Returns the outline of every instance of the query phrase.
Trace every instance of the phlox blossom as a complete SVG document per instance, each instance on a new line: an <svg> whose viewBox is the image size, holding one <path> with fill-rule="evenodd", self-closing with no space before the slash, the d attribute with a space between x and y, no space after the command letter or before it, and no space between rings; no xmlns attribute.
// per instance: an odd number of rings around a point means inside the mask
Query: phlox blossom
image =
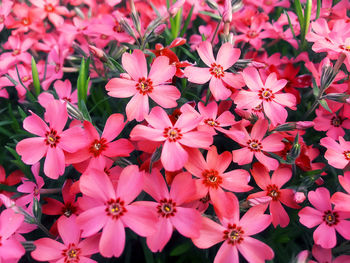
<svg viewBox="0 0 350 263"><path fill-rule="evenodd" d="M333 259L332 252L332 250L330 249L322 248L321 246L317 245L313 245L312 250L312 254L316 261L312 260L310 260L306 263L321 263L325 262L330 263L350 263L350 256L348 255L341 255L336 258Z"/></svg>
<svg viewBox="0 0 350 263"><path fill-rule="evenodd" d="M155 59L148 74L147 69L147 62L144 53L140 50L134 50L132 54L124 53L122 57L122 64L128 75L127 78L113 78L107 83L106 88L109 96L120 98L127 98L132 96L132 98L127 105L125 110L129 121L136 119L138 122L144 120L144 116L149 113L149 97L162 107L167 108L172 108L177 106L176 100L180 98L181 94L176 87L172 85L168 85L168 81L175 75L176 67L169 64L169 58L165 56L160 56Z"/></svg>
<svg viewBox="0 0 350 263"><path fill-rule="evenodd" d="M284 184L290 180L292 176L292 170L286 167L280 167L274 171L271 178L270 177L268 172L264 166L258 163L255 163L251 172L257 184L263 191L251 194L247 198L248 200L262 197L266 196L271 197L270 201L264 204L265 210L269 205L269 208L273 224L275 228L278 224L282 227L286 227L289 223L289 218L287 213L283 207L281 203L282 203L289 207L296 208L300 208L294 200L294 193L292 189L281 189Z"/></svg>
<svg viewBox="0 0 350 263"><path fill-rule="evenodd" d="M348 171L344 173L344 176L340 176L340 174L338 177L340 185L344 188L347 193L339 192L334 193L331 199L332 204L336 205L335 206L335 209L343 211L350 212L350 172Z"/></svg>
<svg viewBox="0 0 350 263"><path fill-rule="evenodd" d="M56 179L65 172L65 158L64 151L69 152L74 152L83 147L86 143L84 139L85 134L82 128L78 126L73 127L63 131L65 125L67 121L68 115L66 108L66 105L58 101L52 101L46 110L45 119L49 122L49 126L37 115L34 113L23 120L23 125L24 129L40 137L25 138L16 145L16 150L21 157L23 162L27 164L34 164L36 163L45 156L44 171L45 175L53 179Z"/></svg>
<svg viewBox="0 0 350 263"><path fill-rule="evenodd" d="M327 188L322 187L308 193L308 198L310 202L315 208L309 207L305 207L299 212L300 222L302 224L309 228L312 228L319 225L316 229L313 234L313 238L316 244L320 245L324 248L331 248L335 247L337 242L336 233L337 232L342 235L346 239L350 239L350 221L346 220L350 217L349 213L341 211L342 210L333 209L331 203L330 198L330 194Z"/></svg>
<svg viewBox="0 0 350 263"><path fill-rule="evenodd" d="M235 88L242 88L242 82L239 75L236 75L230 72L225 71L232 66L239 58L241 53L239 49L234 48L232 44L228 43L223 44L218 51L217 57L215 60L213 53L213 47L209 41L203 41L197 49L198 54L202 60L208 67L202 68L191 66L186 67L184 73L187 78L191 82L199 84L203 84L209 81L209 88L214 97L216 101L221 100L225 100L230 96L232 92L227 86Z"/></svg>
<svg viewBox="0 0 350 263"><path fill-rule="evenodd" d="M350 142L346 141L343 137L339 137L339 143L336 142L333 138L329 137L325 137L320 140L320 144L325 147L327 148L327 150L324 155L330 165L334 167L339 169L343 169L349 164L350 160Z"/></svg>
<svg viewBox="0 0 350 263"><path fill-rule="evenodd" d="M287 85L287 80L283 79L278 80L274 72L268 75L264 84L257 69L252 67L248 67L243 70L242 76L249 90L240 90L234 101L237 105L237 109L250 109L262 107L266 115L271 121L273 125L282 124L286 121L288 114L284 107L288 107L295 110L296 100L294 94L279 92Z"/></svg>
<svg viewBox="0 0 350 263"><path fill-rule="evenodd" d="M206 132L198 131L193 131L202 120L192 113L185 113L181 114L174 125L172 123L165 111L159 107L155 107L148 116L144 117L150 126L140 125L135 126L130 135L132 140L146 140L160 142L164 142L161 155L161 161L165 169L169 171L175 171L181 169L188 160L188 154L184 147L185 146L195 148L207 148L212 144L213 140L212 136Z"/></svg>

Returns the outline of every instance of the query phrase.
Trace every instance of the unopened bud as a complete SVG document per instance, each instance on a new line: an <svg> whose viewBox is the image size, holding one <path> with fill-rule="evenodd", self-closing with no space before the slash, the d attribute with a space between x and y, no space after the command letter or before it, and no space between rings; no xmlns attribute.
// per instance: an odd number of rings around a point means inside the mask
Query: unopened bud
<svg viewBox="0 0 350 263"><path fill-rule="evenodd" d="M322 177L319 177L319 178L315 180L315 182L318 186L323 185L324 181Z"/></svg>
<svg viewBox="0 0 350 263"><path fill-rule="evenodd" d="M273 199L269 196L264 196L262 197L258 197L249 199L248 201L249 205L253 207L254 206L260 205L262 204L266 204L268 203Z"/></svg>
<svg viewBox="0 0 350 263"><path fill-rule="evenodd" d="M166 29L166 25L164 24L162 24L158 26L154 31L155 34L157 35L161 35L165 30Z"/></svg>
<svg viewBox="0 0 350 263"><path fill-rule="evenodd" d="M279 125L273 130L275 131L290 131L295 129L296 127L296 123L294 122L289 122L291 123L287 123Z"/></svg>
<svg viewBox="0 0 350 263"><path fill-rule="evenodd" d="M294 195L294 201L297 203L301 203L305 201L306 197L304 193L302 192L296 192Z"/></svg>
<svg viewBox="0 0 350 263"><path fill-rule="evenodd" d="M74 119L76 119L80 121L84 121L84 118L82 112L72 104L71 103L67 101L67 111L70 116Z"/></svg>
<svg viewBox="0 0 350 263"><path fill-rule="evenodd" d="M313 121L299 121L297 122L296 123L296 129L303 130L313 127L314 125Z"/></svg>
<svg viewBox="0 0 350 263"><path fill-rule="evenodd" d="M171 5L168 11L169 15L172 17L174 17L178 12L183 5L184 5L185 1L186 0L178 0L172 5Z"/></svg>
<svg viewBox="0 0 350 263"><path fill-rule="evenodd" d="M218 6L217 3L213 0L207 0L205 1L210 8L214 10L218 10Z"/></svg>
<svg viewBox="0 0 350 263"><path fill-rule="evenodd" d="M299 135L298 133L294 140L293 145L286 158L288 162L290 162L294 163L294 162L298 157L300 155L301 149L301 145L299 143Z"/></svg>
<svg viewBox="0 0 350 263"><path fill-rule="evenodd" d="M232 5L231 0L225 0L224 9L222 17L224 23L230 23L232 20Z"/></svg>
<svg viewBox="0 0 350 263"><path fill-rule="evenodd" d="M327 94L322 97L323 99L327 99L343 103L347 102L348 98L349 100L350 95L342 93L330 93L328 94Z"/></svg>
<svg viewBox="0 0 350 263"><path fill-rule="evenodd" d="M302 251L297 255L296 259L296 263L307 263L309 258L309 252L308 250L304 250Z"/></svg>
<svg viewBox="0 0 350 263"><path fill-rule="evenodd" d="M106 62L107 60L106 55L103 50L91 45L87 46L89 47L89 51L97 58L101 60L102 62Z"/></svg>

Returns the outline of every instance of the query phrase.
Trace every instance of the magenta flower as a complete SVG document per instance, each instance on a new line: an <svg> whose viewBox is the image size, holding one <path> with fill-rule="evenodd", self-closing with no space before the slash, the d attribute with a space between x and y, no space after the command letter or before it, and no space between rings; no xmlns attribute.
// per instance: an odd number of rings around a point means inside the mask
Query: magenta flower
<svg viewBox="0 0 350 263"><path fill-rule="evenodd" d="M217 254L213 263L230 262L239 262L239 251L248 262L263 263L267 260L271 260L274 256L274 253L272 249L264 243L251 237L250 236L263 231L270 225L271 221L270 215L263 214L262 210L257 207L250 208L240 220L239 217L239 206L237 198L234 196L233 200L225 205L230 206L232 213L230 218L220 218L221 225L215 222L206 217L202 217L202 225L199 238L192 239L193 243L198 247L202 249L208 248L220 242L224 241Z"/></svg>
<svg viewBox="0 0 350 263"><path fill-rule="evenodd" d="M43 14L42 18L44 19L47 16L50 21L55 27L59 27L63 25L65 19L61 16L64 15L69 15L69 11L66 7L62 6L59 6L59 1L57 0L30 0L30 1L33 5L37 7L37 10L41 12Z"/></svg>
<svg viewBox="0 0 350 263"><path fill-rule="evenodd" d="M350 160L350 142L346 141L345 141L343 137L339 137L339 143L338 143L332 138L328 137L320 139L320 144L328 149L326 151L324 156L327 160L330 165L334 167L339 169L343 169L349 164Z"/></svg>
<svg viewBox="0 0 350 263"><path fill-rule="evenodd" d="M184 73L187 78L191 82L199 84L203 84L209 81L209 88L214 97L216 101L221 100L225 100L230 96L232 92L227 86L235 88L242 88L242 82L240 78L240 75L236 75L230 72L224 72L229 68L239 59L241 53L239 49L234 48L232 44L228 43L223 44L220 48L217 55L217 59L214 58L212 44L208 41L203 41L197 49L198 54L202 60L209 68L202 68L191 66L186 67Z"/></svg>
<svg viewBox="0 0 350 263"><path fill-rule="evenodd" d="M91 169L82 176L80 180L80 188L83 195L82 200L89 203L89 208L80 214L77 219L77 223L83 231L82 236L86 237L94 235L102 229L102 234L99 243L99 252L105 257L118 257L123 253L125 242L125 227L129 227L140 236L148 236L154 233L155 229L155 224L157 220L155 212L151 207L142 206L131 203L139 194L142 191L144 174L138 170L136 164L123 169L116 189L115 190L108 176L103 172L95 169Z"/></svg>
<svg viewBox="0 0 350 263"><path fill-rule="evenodd" d="M269 170L273 170L277 169L278 165L278 161L277 160L267 156L264 152L277 152L283 150L285 146L282 141L283 137L281 135L274 133L268 136L264 137L268 129L268 121L264 119L259 119L253 126L250 136L247 131L243 126L240 130L230 129L232 130L220 130L232 139L240 144L243 148L236 150L232 150L233 161L241 165L252 163L253 157L255 156L259 162L263 164Z"/></svg>
<svg viewBox="0 0 350 263"><path fill-rule="evenodd" d="M350 239L350 221L344 219L349 219L349 213L341 211L336 209L332 209L330 198L330 194L327 188L322 187L317 189L314 191L310 191L308 195L309 202L316 208L309 207L305 207L299 212L300 222L302 224L309 228L312 228L319 225L316 229L313 234L314 242L324 248L332 248L336 246L337 241L336 236L336 231L340 234L346 239Z"/></svg>
<svg viewBox="0 0 350 263"><path fill-rule="evenodd" d="M98 252L98 242L100 235L95 235L91 237L85 239L81 241L81 232L78 225L76 221L76 217L74 215L68 218L64 217L58 219L57 224L59 234L64 244L49 238L42 238L34 241L34 245L37 246L35 250L31 252L31 256L36 260L40 261L61 262L83 262L90 263L97 262L89 258L91 255Z"/></svg>
<svg viewBox="0 0 350 263"><path fill-rule="evenodd" d="M46 119L49 123L49 127L39 116L33 113L23 121L23 126L25 130L40 137L27 138L21 141L16 145L16 150L21 157L23 162L27 164L34 164L36 163L45 156L44 171L45 175L53 179L56 179L65 172L65 158L64 151L69 152L76 152L86 144L85 139L84 141L85 133L81 127L75 126L64 131L62 131L67 121L68 116L65 104L58 101L53 101L47 108L45 115Z"/></svg>
<svg viewBox="0 0 350 263"><path fill-rule="evenodd" d="M257 184L263 191L251 194L247 198L248 200L253 199L264 197L271 197L270 201L262 205L266 209L269 205L269 208L273 224L275 228L278 224L282 227L286 227L289 223L289 217L287 213L283 207L281 203L289 207L294 208L300 208L297 204L294 199L294 193L292 189L281 189L284 184L290 180L292 176L292 172L289 168L285 167L280 167L275 171L273 173L270 179L269 173L264 166L258 163L255 163L251 172Z"/></svg>
<svg viewBox="0 0 350 263"><path fill-rule="evenodd" d="M150 126L140 125L135 126L130 135L132 140L145 140L163 142L163 147L161 155L161 161L165 169L169 171L175 171L181 169L188 160L188 154L184 147L185 146L195 148L208 148L212 143L213 139L211 135L205 132L197 131L191 131L197 127L201 120L202 119L191 113L185 113L181 114L175 124L173 125L165 111L159 107L155 107L148 116L144 117Z"/></svg>
<svg viewBox="0 0 350 263"><path fill-rule="evenodd" d="M245 192L250 190L253 188L247 184L250 179L250 175L246 170L240 169L236 169L231 171L225 172L231 163L232 161L232 156L230 152L226 151L219 155L215 146L211 146L207 153L206 160L198 149L193 149L189 150L189 159L185 166L186 169L193 175L200 179L195 181L199 197L202 198L208 194L214 206L220 214L225 214L227 207L222 205L227 204L221 201L226 198L226 195L224 189L235 192Z"/></svg>
<svg viewBox="0 0 350 263"><path fill-rule="evenodd" d="M201 219L201 215L196 209L189 207L185 207L184 204L196 199L196 189L195 184L189 173L183 173L176 175L171 185L170 193L164 179L159 170L153 169L152 174L147 174L145 177L145 183L144 190L158 202L146 202L158 213L158 220L155 233L147 237L147 244L151 251L154 252L161 251L170 239L174 228L179 231L179 233L189 238L199 237Z"/></svg>
<svg viewBox="0 0 350 263"><path fill-rule="evenodd" d="M350 172L348 171L344 173L344 176L338 176L339 182L343 188L344 188L347 193L339 192L334 193L331 199L332 204L336 205L335 206L335 209L343 211L350 212Z"/></svg>
<svg viewBox="0 0 350 263"><path fill-rule="evenodd" d="M0 32L2 31L5 25L6 20L11 11L11 9L13 5L13 1L9 0L5 0L1 2L3 3L2 4L0 8Z"/></svg>
<svg viewBox="0 0 350 263"><path fill-rule="evenodd" d="M271 121L273 125L285 123L288 113L284 107L286 106L292 109L295 109L296 99L293 94L278 92L286 86L287 80L283 79L277 80L276 73L269 74L264 85L257 69L252 67L244 68L242 75L247 86L248 86L249 90L240 90L238 94L234 99L238 109L253 109L258 107L261 105L266 115Z"/></svg>
<svg viewBox="0 0 350 263"><path fill-rule="evenodd" d="M16 262L25 254L25 250L17 238L13 235L22 224L24 220L24 215L15 213L12 209L7 209L2 211L0 215L0 262Z"/></svg>
<svg viewBox="0 0 350 263"><path fill-rule="evenodd" d="M155 59L151 67L149 74L147 72L147 62L144 53L140 50L134 50L132 54L124 53L122 57L122 64L130 79L124 78L114 78L109 81L106 86L109 95L113 97L122 98L132 97L126 107L126 113L129 121L136 119L138 122L144 120L144 116L149 113L149 97L162 107L167 108L172 108L177 106L176 100L180 98L181 94L176 87L172 85L168 85L168 81L172 79L176 71L176 67L172 65L169 65L169 58L164 56L160 56Z"/></svg>

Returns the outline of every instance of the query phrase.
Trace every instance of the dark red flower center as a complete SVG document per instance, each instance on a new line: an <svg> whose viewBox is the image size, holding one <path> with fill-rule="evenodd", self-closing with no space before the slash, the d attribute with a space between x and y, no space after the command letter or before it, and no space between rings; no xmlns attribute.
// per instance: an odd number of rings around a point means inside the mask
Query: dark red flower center
<svg viewBox="0 0 350 263"><path fill-rule="evenodd" d="M246 34L247 37L250 38L255 38L259 35L258 32L257 32L254 30L248 30L248 32Z"/></svg>
<svg viewBox="0 0 350 263"><path fill-rule="evenodd" d="M12 56L16 56L20 54L20 50L19 49L15 49L12 53Z"/></svg>
<svg viewBox="0 0 350 263"><path fill-rule="evenodd" d="M103 151L107 149L108 145L107 144L107 140L104 138L99 139L101 140L96 139L92 142L89 148L89 152L95 156L93 157L96 157L100 155Z"/></svg>
<svg viewBox="0 0 350 263"><path fill-rule="evenodd" d="M255 139L251 139L247 141L248 149L249 147L250 151L256 152L260 152L262 148L263 148L261 143L257 140Z"/></svg>
<svg viewBox="0 0 350 263"><path fill-rule="evenodd" d="M78 208L70 203L66 203L62 209L62 214L67 217L70 217L71 215L76 213L77 209Z"/></svg>
<svg viewBox="0 0 350 263"><path fill-rule="evenodd" d="M114 219L118 219L122 216L127 212L127 210L124 205L124 201L120 200L120 198L119 198L115 200L113 199L111 199L107 202L105 212L106 210L107 215L112 217Z"/></svg>
<svg viewBox="0 0 350 263"><path fill-rule="evenodd" d="M211 187L217 189L222 182L223 181L221 175L220 177L218 171L211 169L209 170L205 170L202 172L203 180L203 184L207 186L207 187Z"/></svg>
<svg viewBox="0 0 350 263"><path fill-rule="evenodd" d="M212 63L210 68L209 71L213 76L219 79L225 75L223 74L225 74L222 66L215 63Z"/></svg>
<svg viewBox="0 0 350 263"><path fill-rule="evenodd" d="M182 138L181 130L177 128L169 127L167 128L165 128L163 132L163 136L169 140L170 142L174 142Z"/></svg>
<svg viewBox="0 0 350 263"><path fill-rule="evenodd" d="M277 201L279 199L280 195L281 194L277 185L273 184L274 185L268 185L266 188L267 193L266 195L271 197L273 201Z"/></svg>
<svg viewBox="0 0 350 263"><path fill-rule="evenodd" d="M218 121L211 119L213 118L209 118L205 120L204 119L204 123L212 127L216 127L219 126L219 122L216 122Z"/></svg>
<svg viewBox="0 0 350 263"><path fill-rule="evenodd" d="M263 88L259 90L259 94L258 95L261 100L270 101L275 98L275 96L272 91L273 90L271 90L267 88Z"/></svg>
<svg viewBox="0 0 350 263"><path fill-rule="evenodd" d="M24 76L21 78L22 82L26 82L32 78L29 76Z"/></svg>
<svg viewBox="0 0 350 263"><path fill-rule="evenodd" d="M326 211L325 211L323 216L323 220L328 226L332 226L337 224L339 222L338 218L339 216L337 212L333 212L329 210L328 210Z"/></svg>
<svg viewBox="0 0 350 263"><path fill-rule="evenodd" d="M341 117L337 116L336 116L332 118L331 121L331 125L333 125L335 127L340 127L343 121L343 119Z"/></svg>
<svg viewBox="0 0 350 263"><path fill-rule="evenodd" d="M350 160L350 151L344 151L343 154L344 155L346 160Z"/></svg>
<svg viewBox="0 0 350 263"><path fill-rule="evenodd" d="M340 45L339 48L346 51L350 52L350 45Z"/></svg>
<svg viewBox="0 0 350 263"><path fill-rule="evenodd" d="M174 216L177 211L176 208L176 203L171 200L173 199L163 199L161 200L160 200L159 204L157 207L158 211L157 212L163 217L169 218L170 217Z"/></svg>
<svg viewBox="0 0 350 263"><path fill-rule="evenodd" d="M54 10L54 8L52 4L49 4L45 5L45 11L48 12L53 12Z"/></svg>
<svg viewBox="0 0 350 263"><path fill-rule="evenodd" d="M31 20L28 18L23 18L21 21L21 23L25 26L29 26L27 25L31 24Z"/></svg>
<svg viewBox="0 0 350 263"><path fill-rule="evenodd" d="M60 138L61 137L57 135L57 131L53 129L52 129L48 132L46 132L45 137L46 137L45 142L45 144L50 146L51 148L55 148L59 142Z"/></svg>
<svg viewBox="0 0 350 263"><path fill-rule="evenodd" d="M140 94L145 95L152 92L153 90L153 82L149 79L145 79L143 76L142 79L141 77L136 85L136 88L139 92Z"/></svg>
<svg viewBox="0 0 350 263"><path fill-rule="evenodd" d="M244 240L243 236L244 232L241 227L236 226L236 224L228 224L227 230L224 231L224 236L223 238L228 241L228 243L232 245L239 244Z"/></svg>
<svg viewBox="0 0 350 263"><path fill-rule="evenodd" d="M64 256L64 262L67 263L77 263L80 261L79 256L81 252L81 249L76 247L76 245L72 243L71 242L68 246L68 248L62 251L62 255Z"/></svg>

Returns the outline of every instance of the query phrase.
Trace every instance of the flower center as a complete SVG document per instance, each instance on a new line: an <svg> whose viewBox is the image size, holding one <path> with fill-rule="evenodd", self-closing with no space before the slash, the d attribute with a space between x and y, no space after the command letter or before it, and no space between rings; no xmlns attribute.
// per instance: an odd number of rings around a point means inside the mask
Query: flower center
<svg viewBox="0 0 350 263"><path fill-rule="evenodd" d="M223 181L221 176L219 176L219 174L216 170L210 169L212 170L204 170L202 173L203 179L204 177L203 184L206 185L208 187L212 187L216 189L217 189L222 182Z"/></svg>
<svg viewBox="0 0 350 263"><path fill-rule="evenodd" d="M37 186L35 186L33 190L33 194L36 198L40 193L40 188L39 190Z"/></svg>
<svg viewBox="0 0 350 263"><path fill-rule="evenodd" d="M48 12L53 12L54 10L54 6L53 8L52 4L48 4L46 5L45 6L45 11Z"/></svg>
<svg viewBox="0 0 350 263"><path fill-rule="evenodd" d="M20 50L19 49L15 49L12 53L12 56L16 56L20 54Z"/></svg>
<svg viewBox="0 0 350 263"><path fill-rule="evenodd" d="M248 38L256 38L258 35L258 33L254 30L249 30L246 34Z"/></svg>
<svg viewBox="0 0 350 263"><path fill-rule="evenodd" d="M273 90L268 89L268 88L266 89L262 88L259 92L259 94L258 95L261 100L270 101L275 97L272 91Z"/></svg>
<svg viewBox="0 0 350 263"><path fill-rule="evenodd" d="M169 127L164 129L163 136L169 140L171 142L175 142L180 139L182 138L181 130L177 128L176 128Z"/></svg>
<svg viewBox="0 0 350 263"><path fill-rule="evenodd" d="M120 200L120 198L119 198L116 200L112 199L107 202L105 212L106 210L107 215L112 217L114 219L118 219L126 213L127 211L124 205L124 201Z"/></svg>
<svg viewBox="0 0 350 263"><path fill-rule="evenodd" d="M263 148L261 144L258 140L254 139L251 139L247 141L248 148L251 150L249 151L260 152L262 148Z"/></svg>
<svg viewBox="0 0 350 263"><path fill-rule="evenodd" d="M230 225L232 224L228 224L227 230L224 231L224 236L223 238L227 240L229 244L234 245L237 243L239 244L243 241L243 237L244 231L240 228L242 227L237 227L236 224Z"/></svg>
<svg viewBox="0 0 350 263"><path fill-rule="evenodd" d="M107 140L105 138L101 138L100 140L95 139L91 144L89 150L90 153L94 155L94 157L96 157L100 155L103 151L107 149L108 145L107 144Z"/></svg>
<svg viewBox="0 0 350 263"><path fill-rule="evenodd" d="M64 216L69 217L77 211L77 208L70 203L67 203L62 209L62 213Z"/></svg>
<svg viewBox="0 0 350 263"><path fill-rule="evenodd" d="M79 260L79 255L81 252L80 248L77 248L75 244L71 243L68 246L68 248L62 251L62 255L65 257L64 262L77 263L78 263L80 259Z"/></svg>
<svg viewBox="0 0 350 263"><path fill-rule="evenodd" d="M335 118L334 116L331 120L331 125L333 125L335 127L340 127L343 121L343 119L341 117L337 116Z"/></svg>
<svg viewBox="0 0 350 263"><path fill-rule="evenodd" d="M337 224L339 222L338 218L339 216L337 212L333 212L329 210L328 210L326 211L325 211L323 216L323 220L328 226L332 226Z"/></svg>
<svg viewBox="0 0 350 263"><path fill-rule="evenodd" d="M163 199L161 200L160 200L159 204L157 207L158 211L157 212L163 217L169 218L170 217L174 216L177 211L176 208L176 203L171 200L173 199Z"/></svg>
<svg viewBox="0 0 350 263"><path fill-rule="evenodd" d="M343 50L348 51L350 52L350 45L340 45L339 48Z"/></svg>
<svg viewBox="0 0 350 263"><path fill-rule="evenodd" d="M32 77L29 76L25 76L21 78L22 82L26 82Z"/></svg>
<svg viewBox="0 0 350 263"><path fill-rule="evenodd" d="M0 15L0 23L4 23L5 17L4 19L4 15Z"/></svg>
<svg viewBox="0 0 350 263"><path fill-rule="evenodd" d="M254 112L262 112L263 108L262 102L261 104L260 104L251 110Z"/></svg>
<svg viewBox="0 0 350 263"><path fill-rule="evenodd" d="M31 22L29 18L23 18L21 21L21 23L25 26L29 25Z"/></svg>
<svg viewBox="0 0 350 263"><path fill-rule="evenodd" d="M274 185L268 185L266 189L267 190L267 194L266 195L271 197L273 201L277 201L279 198L280 197L280 193L279 189L277 185L273 184Z"/></svg>
<svg viewBox="0 0 350 263"><path fill-rule="evenodd" d="M210 126L215 127L219 126L219 122L216 121L211 118L204 120L204 123Z"/></svg>
<svg viewBox="0 0 350 263"><path fill-rule="evenodd" d="M101 34L100 37L100 39L105 40L109 37L108 36L104 34Z"/></svg>
<svg viewBox="0 0 350 263"><path fill-rule="evenodd" d="M116 24L113 28L114 31L118 33L123 33L124 31L121 25L117 22L116 23Z"/></svg>
<svg viewBox="0 0 350 263"><path fill-rule="evenodd" d="M60 64L56 64L55 68L55 72L58 73L60 71L61 67L61 65Z"/></svg>
<svg viewBox="0 0 350 263"><path fill-rule="evenodd" d="M136 85L136 88L139 92L140 94L145 95L152 92L153 90L153 82L149 79L145 79L143 76L142 79L141 77Z"/></svg>
<svg viewBox="0 0 350 263"><path fill-rule="evenodd" d="M60 136L58 136L56 131L53 129L52 129L48 132L46 132L45 137L46 137L45 142L45 144L50 146L51 148L55 148L59 142L60 138Z"/></svg>
<svg viewBox="0 0 350 263"><path fill-rule="evenodd" d="M210 68L209 71L213 76L220 79L220 78L224 76L224 71L222 66L220 65L215 64L217 63L212 63Z"/></svg>
<svg viewBox="0 0 350 263"><path fill-rule="evenodd" d="M343 153L345 157L346 160L350 160L350 151L344 151Z"/></svg>

